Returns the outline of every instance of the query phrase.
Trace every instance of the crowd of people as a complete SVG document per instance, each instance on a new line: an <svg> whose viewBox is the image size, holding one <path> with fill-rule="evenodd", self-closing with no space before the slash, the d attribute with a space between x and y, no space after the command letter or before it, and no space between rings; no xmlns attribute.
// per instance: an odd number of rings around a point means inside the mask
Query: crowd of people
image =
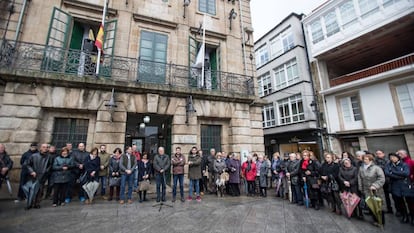
<svg viewBox="0 0 414 233"><path fill-rule="evenodd" d="M133 203L133 192L137 192L139 202L147 201L147 192L150 187L150 180L155 178L156 188L156 202L163 202L167 201L166 194L167 174L172 173L172 202L177 201L177 191L181 202L196 200L200 202L203 195L212 194L219 196L240 196L242 192L249 196L268 197L268 190L274 190L277 197L289 200L292 204L303 205L316 210L326 206L339 215L343 214L343 201L340 196L345 192L356 196L361 200L351 215L356 218L363 219L365 215L373 215L375 225L385 224L385 213L395 213L402 223L411 223L414 227L414 162L405 150L400 150L387 156L380 149L373 153L366 151L357 151L355 157L347 151L340 154L325 153L321 163L312 151L305 150L300 153L292 153L281 156L277 151L272 158L255 153L242 162L239 155L234 153L217 152L213 147L208 155L203 155L203 151L193 146L186 157L181 151L180 147L175 148L175 154L167 156L163 147L159 147L156 155L150 161L147 153L140 154L135 145L126 148L124 154L121 148L116 148L111 154L106 151L106 144L86 152L84 143L79 143L76 150L72 150L72 144L68 143L57 153L56 147L45 144L38 145L34 142L28 151L23 154L20 161L22 165L18 195L18 201L27 200L26 209L39 208L45 192L45 199L51 198L53 207L62 206L71 202L76 191L80 201L85 204L92 204L95 196L99 194L107 201L117 200L120 204ZM7 154L4 145L0 144L0 174L2 181L13 166L13 162ZM382 200L382 216L377 216L371 212L365 203L365 198L374 195ZM184 166L188 166L188 195L184 191ZM97 184L92 192L86 190L86 185L92 183Z"/></svg>

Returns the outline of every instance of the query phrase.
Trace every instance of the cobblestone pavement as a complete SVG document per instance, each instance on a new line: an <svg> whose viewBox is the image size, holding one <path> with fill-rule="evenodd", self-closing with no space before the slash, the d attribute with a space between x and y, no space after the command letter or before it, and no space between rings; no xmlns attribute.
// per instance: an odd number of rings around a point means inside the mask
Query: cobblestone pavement
<svg viewBox="0 0 414 233"><path fill-rule="evenodd" d="M148 202L140 203L136 201L131 204L125 204L121 205L114 201L103 201L99 196L93 205L81 205L78 201L74 201L68 205L61 207L51 207L51 200L43 200L41 209L24 210L24 203L15 203L11 200L0 200L0 233L23 233L27 232L34 233L77 232L110 233L127 232L180 232L200 232L204 233L211 232L261 232L312 233L321 232L328 233L341 232L360 233L381 232L381 230L370 223L371 217L366 215L365 221L350 219L331 213L327 208L317 211L292 204L275 197L262 198L258 197L226 197L220 198L210 195L204 196L202 202L192 201L183 203L179 201L172 203L169 198L166 203L172 205L172 208L165 206L161 208L155 206L154 196L152 193ZM387 213L384 232L414 233L414 227L407 224L401 224L395 216Z"/></svg>

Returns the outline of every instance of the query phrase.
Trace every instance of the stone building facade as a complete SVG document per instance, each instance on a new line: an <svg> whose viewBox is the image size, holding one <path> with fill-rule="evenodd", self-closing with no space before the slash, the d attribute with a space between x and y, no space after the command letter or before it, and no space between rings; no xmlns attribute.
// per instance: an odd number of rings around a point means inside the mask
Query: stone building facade
<svg viewBox="0 0 414 233"><path fill-rule="evenodd" d="M18 169L20 155L28 149L31 142L50 143L61 147L67 142L77 143L85 142L88 150L105 143L111 153L116 147L137 144L140 150L155 154L157 146L165 146L169 154L174 152L175 147L180 146L186 155L193 145L201 148L206 154L210 147L229 152L264 152L261 107L262 103L255 93L253 45L250 12L250 1L199 0L183 6L183 1L155 0L109 1L105 25L105 39L99 76L94 75L97 63L96 48L89 46L97 34L105 0L72 1L68 0L34 1L16 0L13 13L6 5L0 13L6 21L0 21L2 39L0 67L0 143L4 143L15 164ZM199 68L193 66L201 44L203 27L205 27L205 74L203 79ZM2 1L0 4L14 4L11 1ZM17 168L12 178L17 179Z"/></svg>

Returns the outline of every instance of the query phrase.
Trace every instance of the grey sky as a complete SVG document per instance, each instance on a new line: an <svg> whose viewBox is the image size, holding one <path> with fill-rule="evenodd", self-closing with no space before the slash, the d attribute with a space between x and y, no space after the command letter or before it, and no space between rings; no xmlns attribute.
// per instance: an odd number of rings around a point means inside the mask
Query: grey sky
<svg viewBox="0 0 414 233"><path fill-rule="evenodd" d="M328 0L251 0L251 9L252 21L254 32L254 39L255 41L261 37L284 19L288 15L293 12L300 14L300 13L309 14L313 10Z"/></svg>

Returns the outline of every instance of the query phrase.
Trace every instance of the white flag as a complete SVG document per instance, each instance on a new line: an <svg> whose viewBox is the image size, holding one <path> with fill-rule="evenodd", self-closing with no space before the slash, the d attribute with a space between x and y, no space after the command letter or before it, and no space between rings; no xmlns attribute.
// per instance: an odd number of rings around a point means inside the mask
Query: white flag
<svg viewBox="0 0 414 233"><path fill-rule="evenodd" d="M200 68L202 67L204 62L204 58L205 54L204 55L205 47L204 43L203 43L199 50L197 54L195 63L194 63L193 67Z"/></svg>

